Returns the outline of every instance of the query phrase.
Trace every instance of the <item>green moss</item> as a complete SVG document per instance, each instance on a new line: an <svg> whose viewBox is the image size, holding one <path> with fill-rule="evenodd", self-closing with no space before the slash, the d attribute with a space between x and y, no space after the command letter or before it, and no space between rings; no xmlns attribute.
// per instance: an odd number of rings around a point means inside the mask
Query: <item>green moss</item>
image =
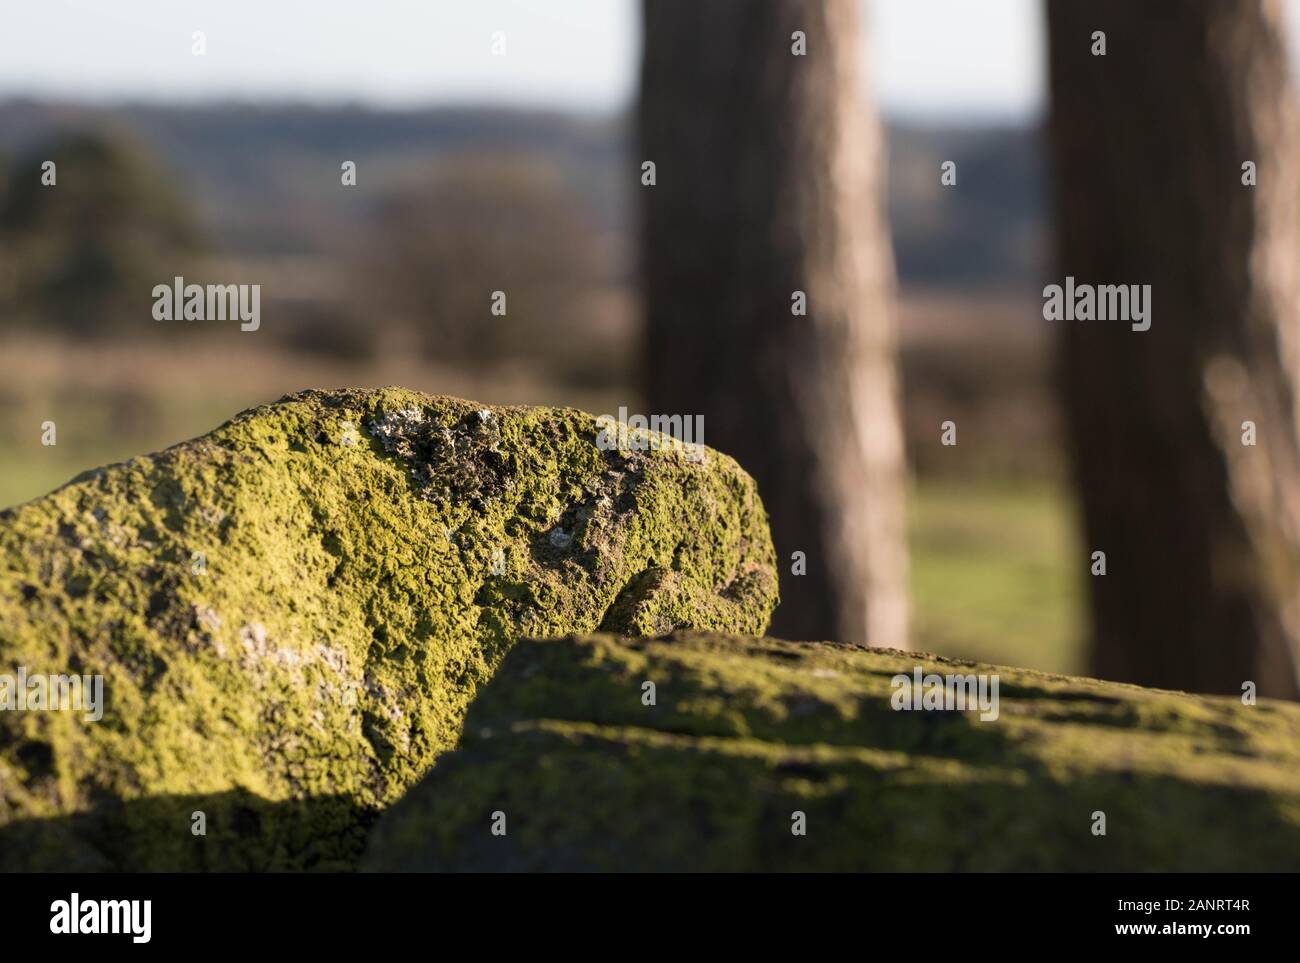
<svg viewBox="0 0 1300 963"><path fill-rule="evenodd" d="M54 868L69 864L71 847L108 868L289 868L351 865L361 846L359 828L400 795L458 738L466 706L518 636L687 626L761 632L776 602L773 550L753 483L731 459L713 453L702 465L671 451L601 452L594 417L570 409L486 408L464 401L386 389L302 393L242 414L205 437L81 476L52 494L0 514L0 672L102 674L107 708L97 724L67 712L0 712L0 836L29 840L22 848L0 844L0 865ZM208 840L190 835L190 812L207 812Z"/></svg>
<svg viewBox="0 0 1300 963"><path fill-rule="evenodd" d="M461 746L383 817L374 832L367 866L372 869L713 870L1292 870L1300 865L1300 706L1263 700L1258 705L889 651L712 634L679 633L663 640L630 640L602 634L517 644L469 712ZM893 711L891 678L919 665L928 673L996 673L999 678L999 717L982 722L976 712ZM492 813L506 814L506 836L492 835ZM805 813L807 835L790 832L795 811ZM1106 835L1092 834L1096 811L1106 815ZM655 683L655 706L642 704L646 681Z"/></svg>

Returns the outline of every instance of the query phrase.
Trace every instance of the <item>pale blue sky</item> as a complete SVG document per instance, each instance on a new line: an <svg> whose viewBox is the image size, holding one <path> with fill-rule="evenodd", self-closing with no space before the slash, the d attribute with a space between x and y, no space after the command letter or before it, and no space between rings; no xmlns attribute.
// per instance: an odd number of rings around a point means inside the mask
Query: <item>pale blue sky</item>
<svg viewBox="0 0 1300 963"><path fill-rule="evenodd" d="M0 41L0 97L21 94L102 99L273 98L329 102L349 100L396 106L454 102L499 102L535 106L606 110L626 106L633 94L639 54L638 0L34 0L0 0L5 5ZM886 110L901 116L1033 115L1043 104L1042 16L1038 0L866 0L872 28L864 41L875 88ZM206 31L208 56L191 56L191 32ZM491 55L493 32L505 34L506 56Z"/></svg>

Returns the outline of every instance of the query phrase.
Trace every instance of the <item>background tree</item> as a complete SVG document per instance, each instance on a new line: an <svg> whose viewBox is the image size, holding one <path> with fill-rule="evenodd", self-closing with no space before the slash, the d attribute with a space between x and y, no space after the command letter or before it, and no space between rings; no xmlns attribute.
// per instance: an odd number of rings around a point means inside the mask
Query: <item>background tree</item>
<svg viewBox="0 0 1300 963"><path fill-rule="evenodd" d="M901 647L907 640L907 559L903 505L903 449L898 414L892 298L893 268L881 199L882 139L878 121L864 100L858 61L861 42L858 0L712 0L708 3L645 3L639 160L655 162L657 185L643 188L644 282L647 313L646 385L650 412L703 414L706 443L732 455L755 477L769 514L781 568L781 603L772 626L776 634L799 638L843 638ZM792 576L792 552L806 553L807 575ZM794 292L806 294L807 316L792 314Z"/></svg>
<svg viewBox="0 0 1300 963"><path fill-rule="evenodd" d="M0 258L10 265L9 283L0 282L5 316L86 337L151 323L151 289L184 272L189 257L200 249L199 231L185 198L139 147L120 135L96 132L58 134L12 165L0 201ZM44 162L54 162L54 186L42 184Z"/></svg>
<svg viewBox="0 0 1300 963"><path fill-rule="evenodd" d="M475 151L441 158L434 171L414 181L400 181L379 203L376 220L380 238L364 269L368 276L380 278L390 313L416 322L428 354L486 366L507 359L547 360L571 344L570 355L582 352L586 305L581 297L600 277L602 249L592 213L582 206L583 196L566 184L561 170L544 157ZM505 293L505 315L491 315L493 291Z"/></svg>
<svg viewBox="0 0 1300 963"><path fill-rule="evenodd" d="M1300 482L1294 383L1300 303L1300 228L1295 119L1278 3L1201 0L1047 2L1050 41L1051 145L1058 190L1059 272L1080 282L1152 284L1152 328L1139 334L1122 322L1060 321L1065 402L1089 551L1106 551L1108 572L1089 580L1094 637L1093 668L1101 677L1196 691L1240 693L1243 680L1254 680L1263 694L1295 697L1300 633ZM1257 428L1257 446L1242 444L1247 420ZM1243 183L1245 162L1256 165L1258 186ZM1094 55L1095 31L1105 31L1106 54Z"/></svg>

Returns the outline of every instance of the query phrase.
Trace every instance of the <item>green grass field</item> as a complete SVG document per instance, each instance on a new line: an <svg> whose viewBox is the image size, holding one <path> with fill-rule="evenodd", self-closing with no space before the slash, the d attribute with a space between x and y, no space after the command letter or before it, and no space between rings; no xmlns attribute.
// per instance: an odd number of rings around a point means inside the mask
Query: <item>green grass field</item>
<svg viewBox="0 0 1300 963"><path fill-rule="evenodd" d="M1075 674L1084 670L1083 593L1087 559L1078 542L1067 488L1045 481L1006 483L983 481L968 483L947 479L920 483L913 490L909 508L915 647L940 654Z"/></svg>

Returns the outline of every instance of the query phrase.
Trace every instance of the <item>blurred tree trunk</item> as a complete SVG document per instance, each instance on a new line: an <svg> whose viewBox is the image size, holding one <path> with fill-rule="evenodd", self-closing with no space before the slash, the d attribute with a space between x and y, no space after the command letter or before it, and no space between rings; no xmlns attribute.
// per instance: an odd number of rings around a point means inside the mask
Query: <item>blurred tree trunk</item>
<svg viewBox="0 0 1300 963"><path fill-rule="evenodd" d="M1050 39L1051 141L1058 193L1059 278L1072 274L1078 283L1152 284L1151 329L1138 333L1121 321L1060 321L1064 392L1088 550L1107 553L1107 575L1090 577L1094 673L1105 678L1203 692L1241 693L1244 680L1255 681L1261 694L1296 697L1300 590L1300 478L1294 384L1300 303L1300 158L1278 4L1255 0L1101 0L1046 3ZM1106 55L1092 55L1093 31L1106 32ZM1257 167L1258 186L1243 185L1243 163ZM1256 425L1258 445L1243 445L1245 421Z"/></svg>
<svg viewBox="0 0 1300 963"><path fill-rule="evenodd" d="M903 448L898 412L892 299L893 265L881 196L883 149L880 126L864 99L858 63L862 42L858 0L711 0L702 3L649 1L644 6L644 47L640 110L641 156L657 165L657 186L642 188L644 281L647 310L647 392L650 412L703 414L706 443L733 456L755 477L770 517L781 569L781 599L772 632L800 639L839 638L902 647L907 641L907 558L902 494ZM807 575L792 575L794 552L806 553ZM796 291L807 294L806 317L791 313ZM796 30L806 37L806 56L793 54Z"/></svg>

